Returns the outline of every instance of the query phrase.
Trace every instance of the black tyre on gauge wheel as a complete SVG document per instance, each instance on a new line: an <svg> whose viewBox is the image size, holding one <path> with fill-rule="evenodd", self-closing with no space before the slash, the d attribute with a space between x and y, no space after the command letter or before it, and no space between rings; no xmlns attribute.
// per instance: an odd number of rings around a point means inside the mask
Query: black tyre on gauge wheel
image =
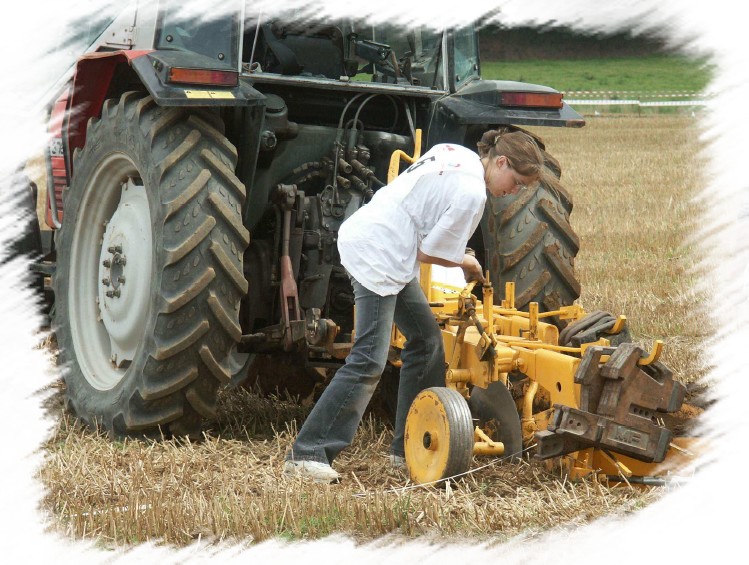
<svg viewBox="0 0 749 565"><path fill-rule="evenodd" d="M112 435L199 436L203 419L214 416L217 389L230 380L229 355L242 335L238 320L240 298L248 291L242 261L250 237L240 218L246 189L234 174L237 152L223 134L223 122L210 110L160 107L144 93L127 92L118 100L106 100L100 117L88 121L85 146L75 153L72 183L64 192L64 221L58 235L57 270L54 283L56 300L55 330L63 363L67 408L90 426L101 426Z"/></svg>
<svg viewBox="0 0 749 565"><path fill-rule="evenodd" d="M561 170L555 159L542 149L546 163L546 170L536 187L523 189L516 194L502 197L488 197L481 225L486 253L486 261L495 289L495 303L499 304L505 297L504 282L515 282L515 306L519 309L527 309L529 302L538 302L540 311L551 311L572 303L579 297L581 288L574 271L574 261L579 249L579 240L570 223L570 215L573 205L571 197L559 181ZM555 318L551 321L561 328L566 324Z"/></svg>

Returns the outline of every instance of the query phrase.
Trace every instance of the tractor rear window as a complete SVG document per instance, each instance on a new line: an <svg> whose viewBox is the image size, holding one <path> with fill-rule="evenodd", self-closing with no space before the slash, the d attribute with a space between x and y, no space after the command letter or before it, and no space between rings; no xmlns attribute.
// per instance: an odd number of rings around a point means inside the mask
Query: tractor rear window
<svg viewBox="0 0 749 565"><path fill-rule="evenodd" d="M479 77L479 65L477 35L473 26L457 29L453 34L454 62L455 83L458 87L470 79Z"/></svg>
<svg viewBox="0 0 749 565"><path fill-rule="evenodd" d="M371 82L409 87L416 86L439 90L445 90L445 67L443 53L443 32L424 28L406 29L389 26L374 26L361 21L345 20L316 21L294 19L293 15L253 16L248 12L245 19L242 60L244 68L249 72L336 80L344 78L359 82Z"/></svg>
<svg viewBox="0 0 749 565"><path fill-rule="evenodd" d="M157 49L170 49L188 51L203 55L237 68L239 64L238 52L239 38L239 19L238 14L226 14L214 19L207 19L196 16L190 18L180 17L164 8L159 15L161 23L157 40Z"/></svg>

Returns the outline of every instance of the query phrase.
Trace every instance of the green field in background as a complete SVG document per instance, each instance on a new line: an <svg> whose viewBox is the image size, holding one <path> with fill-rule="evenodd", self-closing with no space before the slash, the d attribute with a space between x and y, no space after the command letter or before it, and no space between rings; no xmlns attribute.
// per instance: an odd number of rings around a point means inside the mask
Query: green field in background
<svg viewBox="0 0 749 565"><path fill-rule="evenodd" d="M481 60L481 76L486 79L511 80L546 85L560 91L599 90L651 92L665 92L686 91L700 93L708 89L712 71L706 60L698 60L678 55L658 55L646 57L610 58L575 60L534 60L497 62Z"/></svg>

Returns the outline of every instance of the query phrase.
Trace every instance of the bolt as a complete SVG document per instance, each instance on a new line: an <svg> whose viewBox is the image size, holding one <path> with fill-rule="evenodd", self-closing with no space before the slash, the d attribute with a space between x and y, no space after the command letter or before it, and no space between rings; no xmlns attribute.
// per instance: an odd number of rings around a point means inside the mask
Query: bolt
<svg viewBox="0 0 749 565"><path fill-rule="evenodd" d="M109 268L111 267L111 261L109 260L104 260L102 264L103 264L104 267Z"/></svg>
<svg viewBox="0 0 749 565"><path fill-rule="evenodd" d="M108 252L111 253L121 253L122 251L122 247L119 245L114 245L116 246L112 246L108 247Z"/></svg>
<svg viewBox="0 0 749 565"><path fill-rule="evenodd" d="M110 286L110 279L107 278L103 278L102 281L101 281L104 286Z"/></svg>
<svg viewBox="0 0 749 565"><path fill-rule="evenodd" d="M106 296L111 298L116 297L120 297L121 293L122 292L118 289L113 290L109 291L106 292Z"/></svg>
<svg viewBox="0 0 749 565"><path fill-rule="evenodd" d="M126 280L124 276L118 276L118 282L122 284L124 284Z"/></svg>
<svg viewBox="0 0 749 565"><path fill-rule="evenodd" d="M117 255L113 258L114 265L115 264L124 265L126 264L126 260L125 256Z"/></svg>

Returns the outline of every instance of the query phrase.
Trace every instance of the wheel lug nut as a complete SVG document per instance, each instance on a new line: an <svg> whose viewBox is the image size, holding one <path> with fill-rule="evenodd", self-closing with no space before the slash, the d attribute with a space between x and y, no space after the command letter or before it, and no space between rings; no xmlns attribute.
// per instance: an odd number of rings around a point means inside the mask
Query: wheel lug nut
<svg viewBox="0 0 749 565"><path fill-rule="evenodd" d="M116 246L112 246L108 247L108 252L111 253L121 253L122 251L122 247L119 245L114 245Z"/></svg>
<svg viewBox="0 0 749 565"><path fill-rule="evenodd" d="M114 289L106 292L106 296L111 298L116 297L120 297L122 292L118 289Z"/></svg>
<svg viewBox="0 0 749 565"><path fill-rule="evenodd" d="M109 260L104 260L103 262L103 266L107 268L110 268L111 266L111 261Z"/></svg>
<svg viewBox="0 0 749 565"><path fill-rule="evenodd" d="M103 278L102 281L101 281L104 286L110 286L110 279L107 278Z"/></svg>
<svg viewBox="0 0 749 565"><path fill-rule="evenodd" d="M114 259L114 263L116 264L125 265L126 263L126 258L123 256L116 256Z"/></svg>
<svg viewBox="0 0 749 565"><path fill-rule="evenodd" d="M119 276L118 278L118 282L122 284L124 284L126 280L124 276Z"/></svg>

